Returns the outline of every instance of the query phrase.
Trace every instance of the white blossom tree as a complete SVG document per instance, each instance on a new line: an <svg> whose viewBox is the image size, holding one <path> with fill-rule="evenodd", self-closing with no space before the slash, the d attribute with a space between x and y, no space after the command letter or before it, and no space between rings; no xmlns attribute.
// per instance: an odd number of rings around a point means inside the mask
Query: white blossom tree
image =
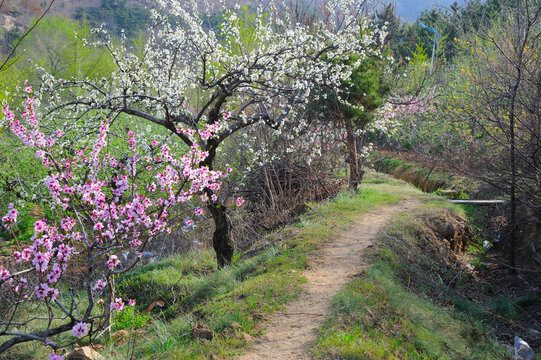
<svg viewBox="0 0 541 360"><path fill-rule="evenodd" d="M263 123L278 130L284 122L296 119L296 110L308 101L313 87L324 85L339 92L340 85L349 78L353 65L341 60L356 54L360 60L370 52L374 52L374 33L367 32L368 21L359 14L358 4L352 0L331 1L325 4L327 18L303 23L298 20L286 6L271 2L265 7L259 6L251 15L241 12L239 7L224 9L218 29L207 28L200 14L205 10L193 3L188 6L177 0L160 0L158 10L152 10L152 23L145 46L137 51L130 48L125 41L115 45L104 29L96 29L100 41L88 45L107 47L115 61L116 69L110 79L76 81L55 79L46 73L41 93L43 103L47 102L47 116L53 122L61 121L66 130L84 126L87 130L97 125L104 113L111 117L122 114L158 125L177 137L184 145L191 146L197 141L208 155L202 165L212 170L221 145L229 136L257 123ZM219 199L212 189L207 189L208 207L216 225L213 240L219 266L230 264L233 253L230 223L223 197Z"/></svg>

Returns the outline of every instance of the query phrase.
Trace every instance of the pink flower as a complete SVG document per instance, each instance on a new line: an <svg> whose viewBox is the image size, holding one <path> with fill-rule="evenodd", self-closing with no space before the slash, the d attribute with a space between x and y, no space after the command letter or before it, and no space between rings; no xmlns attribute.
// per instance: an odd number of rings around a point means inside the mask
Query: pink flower
<svg viewBox="0 0 541 360"><path fill-rule="evenodd" d="M107 261L108 268L112 271L120 264L120 261L116 255L112 255L108 258L110 259Z"/></svg>
<svg viewBox="0 0 541 360"><path fill-rule="evenodd" d="M195 210L195 214L199 216L203 215L203 210L199 207L198 206Z"/></svg>
<svg viewBox="0 0 541 360"><path fill-rule="evenodd" d="M116 297L115 302L111 303L110 307L111 311L121 311L124 309L124 305L125 305L121 298L117 298Z"/></svg>
<svg viewBox="0 0 541 360"><path fill-rule="evenodd" d="M131 306L135 306L135 301L134 299L130 299L128 302L128 305Z"/></svg>
<svg viewBox="0 0 541 360"><path fill-rule="evenodd" d="M75 224L75 220L69 217L67 217L61 220L61 226L64 231L68 232L72 229Z"/></svg>
<svg viewBox="0 0 541 360"><path fill-rule="evenodd" d="M57 282L59 277L58 275L52 272L47 275L47 282L48 280L49 284L53 284Z"/></svg>
<svg viewBox="0 0 541 360"><path fill-rule="evenodd" d="M43 299L47 297L49 293L49 288L48 284L44 283L41 283L40 286L36 286L35 289L36 296L40 299Z"/></svg>
<svg viewBox="0 0 541 360"><path fill-rule="evenodd" d="M2 265L0 265L0 279L4 280L8 278L10 276L10 272L7 270L5 268L4 270Z"/></svg>
<svg viewBox="0 0 541 360"><path fill-rule="evenodd" d="M98 231L102 230L104 226L103 225L101 222L99 222L95 224L93 229L96 231Z"/></svg>
<svg viewBox="0 0 541 360"><path fill-rule="evenodd" d="M236 205L239 207L243 205L245 201L243 198L239 197L236 200Z"/></svg>
<svg viewBox="0 0 541 360"><path fill-rule="evenodd" d="M103 289L107 284L107 282L102 280L98 280L94 287L93 286L93 290L99 293L101 293Z"/></svg>
<svg viewBox="0 0 541 360"><path fill-rule="evenodd" d="M8 207L9 209L6 215L1 219L4 224L5 227L9 227L9 225L14 224L17 222L17 218L19 213L14 207L13 203L10 203Z"/></svg>
<svg viewBox="0 0 541 360"><path fill-rule="evenodd" d="M85 336L88 332L88 326L86 323L80 322L81 323L77 323L72 329L72 334L80 339L81 338Z"/></svg>
<svg viewBox="0 0 541 360"><path fill-rule="evenodd" d="M35 233L36 234L38 234L42 232L46 229L47 226L45 222L41 220L37 221L36 221L34 225Z"/></svg>
<svg viewBox="0 0 541 360"><path fill-rule="evenodd" d="M49 288L48 291L48 296L50 296L52 302L53 301L54 301L58 295L59 294L59 290L55 288Z"/></svg>

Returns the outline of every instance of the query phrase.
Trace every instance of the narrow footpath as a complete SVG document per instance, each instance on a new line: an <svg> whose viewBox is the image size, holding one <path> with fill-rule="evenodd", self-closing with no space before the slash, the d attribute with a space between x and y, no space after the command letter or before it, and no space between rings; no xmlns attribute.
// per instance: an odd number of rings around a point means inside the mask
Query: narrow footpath
<svg viewBox="0 0 541 360"><path fill-rule="evenodd" d="M330 313L332 305L332 300L336 293L367 265L362 258L364 250L376 241L381 231L395 214L409 212L421 203L417 200L409 199L404 200L393 206L379 207L361 215L349 230L337 235L335 239L327 242L310 260L310 267L303 272L303 276L308 280L304 287L304 291L281 312L273 313L265 324L264 333L244 355L240 356L237 360L306 360L310 359L309 348L316 338L318 329L322 326L326 315Z"/></svg>

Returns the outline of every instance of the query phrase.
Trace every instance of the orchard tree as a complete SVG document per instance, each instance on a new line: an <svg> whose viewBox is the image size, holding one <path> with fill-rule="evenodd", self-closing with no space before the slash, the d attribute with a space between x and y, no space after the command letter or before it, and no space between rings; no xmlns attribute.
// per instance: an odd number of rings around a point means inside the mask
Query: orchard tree
<svg viewBox="0 0 541 360"><path fill-rule="evenodd" d="M381 131L388 132L392 127L393 117L383 117L377 110L383 105L386 96L390 90L390 83L389 78L392 59L389 53L380 51L371 56L362 58L359 62L359 57L353 56L345 62L349 65L356 64L351 70L350 78L344 81L338 91L324 87L321 94L316 95L316 99L322 99L315 108L315 112L319 111L326 116L322 121L327 123L329 115L339 126L343 136L341 140L345 143L346 151L346 162L349 167L349 191L357 191L358 187L361 182L364 173L362 169L364 160L368 156L371 146L366 140L368 133Z"/></svg>
<svg viewBox="0 0 541 360"><path fill-rule="evenodd" d="M116 69L111 79L78 81L60 80L46 74L41 92L43 103L47 103L47 116L51 123L59 125L58 119L69 119L61 124L66 131L94 128L105 114L113 118L120 114L156 125L164 129L189 148L198 140L202 151L209 153L201 165L213 169L222 144L232 135L256 123L263 123L278 130L286 121L298 121L297 111L308 101L313 87L324 85L339 92L342 83L350 77L352 71L365 57L377 52L375 33L368 33L368 20L363 18L355 1L348 0L332 1L325 4L326 18L302 22L296 20L293 10L284 9L271 2L265 10L261 7L249 16L238 7L224 10L217 32L204 26L198 7L186 8L182 1L159 1L160 9L152 11L152 23L146 44L136 52L130 48L125 41L116 46L103 28L96 31L101 40L91 45L108 48L116 64ZM212 189L207 188L208 208L215 222L213 241L219 267L231 263L233 252L230 223L224 197L219 199ZM346 62L354 54L358 61ZM209 131L216 128L221 129L212 135Z"/></svg>

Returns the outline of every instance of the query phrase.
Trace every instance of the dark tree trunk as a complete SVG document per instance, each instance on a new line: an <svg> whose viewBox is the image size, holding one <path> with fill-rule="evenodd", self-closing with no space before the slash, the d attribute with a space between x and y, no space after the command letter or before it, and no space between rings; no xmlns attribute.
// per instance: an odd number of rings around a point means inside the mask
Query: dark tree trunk
<svg viewBox="0 0 541 360"><path fill-rule="evenodd" d="M357 157L358 157L357 164L357 168L358 172L357 176L357 180L359 184L362 183L363 178L365 174L365 172L363 168L365 164L364 158L359 156L358 155L361 154L365 143L365 137L364 132L361 136L357 136ZM363 125L363 129L364 131L364 127Z"/></svg>
<svg viewBox="0 0 541 360"><path fill-rule="evenodd" d="M349 165L350 169L349 190L353 192L357 191L359 183L359 174L357 158L357 153L356 136L353 129L353 125L351 119L344 119L345 123L347 148L348 152L347 161Z"/></svg>
<svg viewBox="0 0 541 360"><path fill-rule="evenodd" d="M234 249L231 237L231 231L232 227L227 212L227 207L219 204L210 204L209 208L215 224L215 230L213 236L213 247L215 251L217 259L218 268L222 268L231 264L234 252Z"/></svg>
<svg viewBox="0 0 541 360"><path fill-rule="evenodd" d="M509 131L510 153L511 178L510 193L511 222L510 247L509 260L512 272L516 274L516 248L517 236L516 232L517 218L517 208L516 204L517 200L516 196L517 180L516 149L516 139L515 128L516 124L515 117L515 109L519 87L522 79L523 55L528 33L521 29L520 14L520 1L516 0L517 18L517 40L516 53L518 58L515 65L516 69L516 76L515 81L511 89L511 93L509 117Z"/></svg>
<svg viewBox="0 0 541 360"><path fill-rule="evenodd" d="M516 196L517 174L516 157L515 118L515 105L518 89L521 79L521 68L518 66L517 73L517 77L512 89L511 104L510 103L509 124L510 156L511 175L510 194L510 208L511 214L510 219L510 244L509 261L512 273L516 273L516 260L515 258L517 237L516 234L517 215Z"/></svg>
<svg viewBox="0 0 541 360"><path fill-rule="evenodd" d="M234 252L234 250L231 233L232 229L232 226L227 213L227 206L216 202L213 202L207 206L214 220L215 228L213 235L213 245L216 255L218 268L222 268L231 264ZM201 166L206 166L212 171L216 154L217 143L211 139L204 145L207 145L203 148L208 150L209 154L205 160L201 164ZM210 199L214 193L213 191L207 188L205 192ZM216 113L213 117L216 118Z"/></svg>

